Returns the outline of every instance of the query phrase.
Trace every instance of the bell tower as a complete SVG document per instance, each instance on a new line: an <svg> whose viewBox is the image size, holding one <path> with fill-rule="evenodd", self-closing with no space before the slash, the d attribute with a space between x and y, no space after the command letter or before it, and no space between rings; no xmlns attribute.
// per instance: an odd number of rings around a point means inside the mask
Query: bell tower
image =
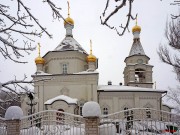
<svg viewBox="0 0 180 135"><path fill-rule="evenodd" d="M140 41L140 37L141 27L137 25L137 19L136 21L136 25L132 28L133 38L133 43L128 57L125 58L124 62L126 63L126 67L124 69L124 73L123 71L124 77L124 82L126 86L142 87L147 88L151 88L153 87L152 78L152 70L153 66L148 64L150 59L145 53Z"/></svg>

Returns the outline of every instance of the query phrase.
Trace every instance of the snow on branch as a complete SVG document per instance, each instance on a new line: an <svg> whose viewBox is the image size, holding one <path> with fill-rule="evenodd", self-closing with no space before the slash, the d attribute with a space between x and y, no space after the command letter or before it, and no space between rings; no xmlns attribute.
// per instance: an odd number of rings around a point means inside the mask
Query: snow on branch
<svg viewBox="0 0 180 135"><path fill-rule="evenodd" d="M39 21L35 16L31 10L23 0L15 0L17 1L0 2L0 53L5 59L9 59L17 63L28 63L25 61L20 60L20 58L23 58L26 53L30 54L31 51L35 50L35 47L31 45L34 40L35 37L41 37L44 32L50 38L52 38L52 36L47 30ZM57 7L51 0L45 0L42 2L46 2L50 9L53 13L53 19L57 19L59 20L64 17L62 17L60 12L61 8ZM14 7L11 6L14 5Z"/></svg>
<svg viewBox="0 0 180 135"><path fill-rule="evenodd" d="M20 80L16 79L16 76L14 80L12 80L2 83L0 81L0 94L1 92L0 96L2 94L3 98L4 99L1 99L1 96L0 99L3 100L3 101L4 104L12 102L20 103L21 102L20 98L21 96L26 94L30 92L31 90L27 88L29 87L22 85L25 84L29 84L33 85L33 83L37 82L41 82L51 80L54 78L50 77L40 79L27 81L27 79L26 81L27 77L25 75L24 78ZM4 109L6 108L0 105L0 108L4 108ZM3 94L1 93L3 92Z"/></svg>
<svg viewBox="0 0 180 135"><path fill-rule="evenodd" d="M27 77L25 75L24 78L20 80L18 80L17 81L16 76L14 80L12 80L2 83L0 83L0 89L4 91L9 91L17 95L20 95L19 91L29 92L27 91L29 91L27 87L22 85L23 84L32 84L36 82L46 81L48 80L52 80L52 77L45 78L34 80L27 81L27 79L26 81Z"/></svg>
<svg viewBox="0 0 180 135"><path fill-rule="evenodd" d="M173 67L175 73L177 77L177 79L180 83L180 59L179 55L180 47L180 33L179 35L180 29L180 20L179 18L175 20L170 21L172 22L167 22L165 30L165 37L167 41L167 42L164 46L160 45L158 52L158 54L160 58L161 61Z"/></svg>

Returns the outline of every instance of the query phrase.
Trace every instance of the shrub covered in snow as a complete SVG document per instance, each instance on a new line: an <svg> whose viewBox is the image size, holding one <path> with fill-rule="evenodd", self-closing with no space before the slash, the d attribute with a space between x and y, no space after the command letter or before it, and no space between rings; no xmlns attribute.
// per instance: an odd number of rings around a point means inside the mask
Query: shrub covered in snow
<svg viewBox="0 0 180 135"><path fill-rule="evenodd" d="M22 109L18 106L10 106L6 111L5 115L5 119L8 120L20 119L23 115L23 113Z"/></svg>
<svg viewBox="0 0 180 135"><path fill-rule="evenodd" d="M101 110L100 107L98 103L93 101L88 101L90 102L86 102L83 107L82 109L82 113L83 117L92 117L90 116L95 117L97 116L98 118L101 114Z"/></svg>

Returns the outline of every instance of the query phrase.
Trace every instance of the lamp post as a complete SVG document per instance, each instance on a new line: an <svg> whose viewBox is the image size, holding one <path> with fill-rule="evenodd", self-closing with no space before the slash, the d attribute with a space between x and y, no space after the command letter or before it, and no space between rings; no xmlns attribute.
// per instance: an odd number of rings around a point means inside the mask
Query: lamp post
<svg viewBox="0 0 180 135"><path fill-rule="evenodd" d="M31 92L27 93L27 95L29 100L26 101L26 104L30 106L30 113L32 116L33 112L33 106L37 104L37 97L34 97L34 94Z"/></svg>

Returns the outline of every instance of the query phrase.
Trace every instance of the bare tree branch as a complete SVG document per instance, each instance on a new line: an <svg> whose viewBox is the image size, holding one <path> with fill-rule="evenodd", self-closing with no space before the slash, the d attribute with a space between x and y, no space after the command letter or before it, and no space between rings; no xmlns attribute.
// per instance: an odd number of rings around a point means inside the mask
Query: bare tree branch
<svg viewBox="0 0 180 135"><path fill-rule="evenodd" d="M42 25L39 21L34 15L33 13L24 1L20 0L12 0L14 1L9 1L6 3L0 2L0 50L1 54L5 59L9 59L17 63L26 63L26 61L19 60L23 57L24 57L25 53L30 54L30 52L34 50L36 48L31 45L34 40L32 40L36 37L41 37L42 33L45 33L50 38L52 38L52 35L48 32L46 28L42 26ZM50 11L52 11L53 15L52 19L56 19L60 20L61 18L64 20L60 12L61 8L57 7L51 0L44 0L43 3L48 3L46 4L50 7ZM11 6L13 5L17 5L16 11ZM22 38L17 38L17 34L21 37ZM8 3L12 3L9 6Z"/></svg>
<svg viewBox="0 0 180 135"><path fill-rule="evenodd" d="M159 56L161 61L167 64L172 66L177 77L177 79L180 83L180 59L179 55L176 54L176 52L179 53L180 51L180 20L178 17L176 20L172 20L172 21L166 24L165 35L166 40L167 38L167 44L163 46L161 45L160 45L158 53ZM174 49L172 50L171 51L175 53L172 56L170 52L170 49L171 48ZM170 48L169 48L166 46L169 46ZM174 52L173 50L175 50Z"/></svg>
<svg viewBox="0 0 180 135"><path fill-rule="evenodd" d="M117 6L115 8L110 14L106 16L106 12L108 9L110 1L108 0L107 0L105 8L102 14L102 16L100 16L101 24L106 26L111 29L115 30L116 32L119 36L123 36L126 30L128 30L129 33L129 29L128 27L131 19L134 20L135 18L136 20L137 14L136 17L133 17L132 14L132 4L134 0L128 0L128 5L129 7L127 15L127 19L125 25L122 24L118 27L123 30L119 31L119 29L114 26L111 26L108 22L115 14L119 13L122 8L126 8L125 7L127 3L127 0L115 0L115 2L117 2L121 1L121 3Z"/></svg>
<svg viewBox="0 0 180 135"><path fill-rule="evenodd" d="M172 18L172 20L171 21L166 23L165 33L165 37L167 42L164 46L160 45L158 52L159 57L161 61L169 65L173 68L173 70L176 75L178 81L180 82L180 54L179 56L180 50L180 18L176 17L178 18ZM180 87L178 87L175 89L169 88L168 97L168 99L174 102L174 105L178 105L174 107L177 113L180 113L180 93Z"/></svg>

